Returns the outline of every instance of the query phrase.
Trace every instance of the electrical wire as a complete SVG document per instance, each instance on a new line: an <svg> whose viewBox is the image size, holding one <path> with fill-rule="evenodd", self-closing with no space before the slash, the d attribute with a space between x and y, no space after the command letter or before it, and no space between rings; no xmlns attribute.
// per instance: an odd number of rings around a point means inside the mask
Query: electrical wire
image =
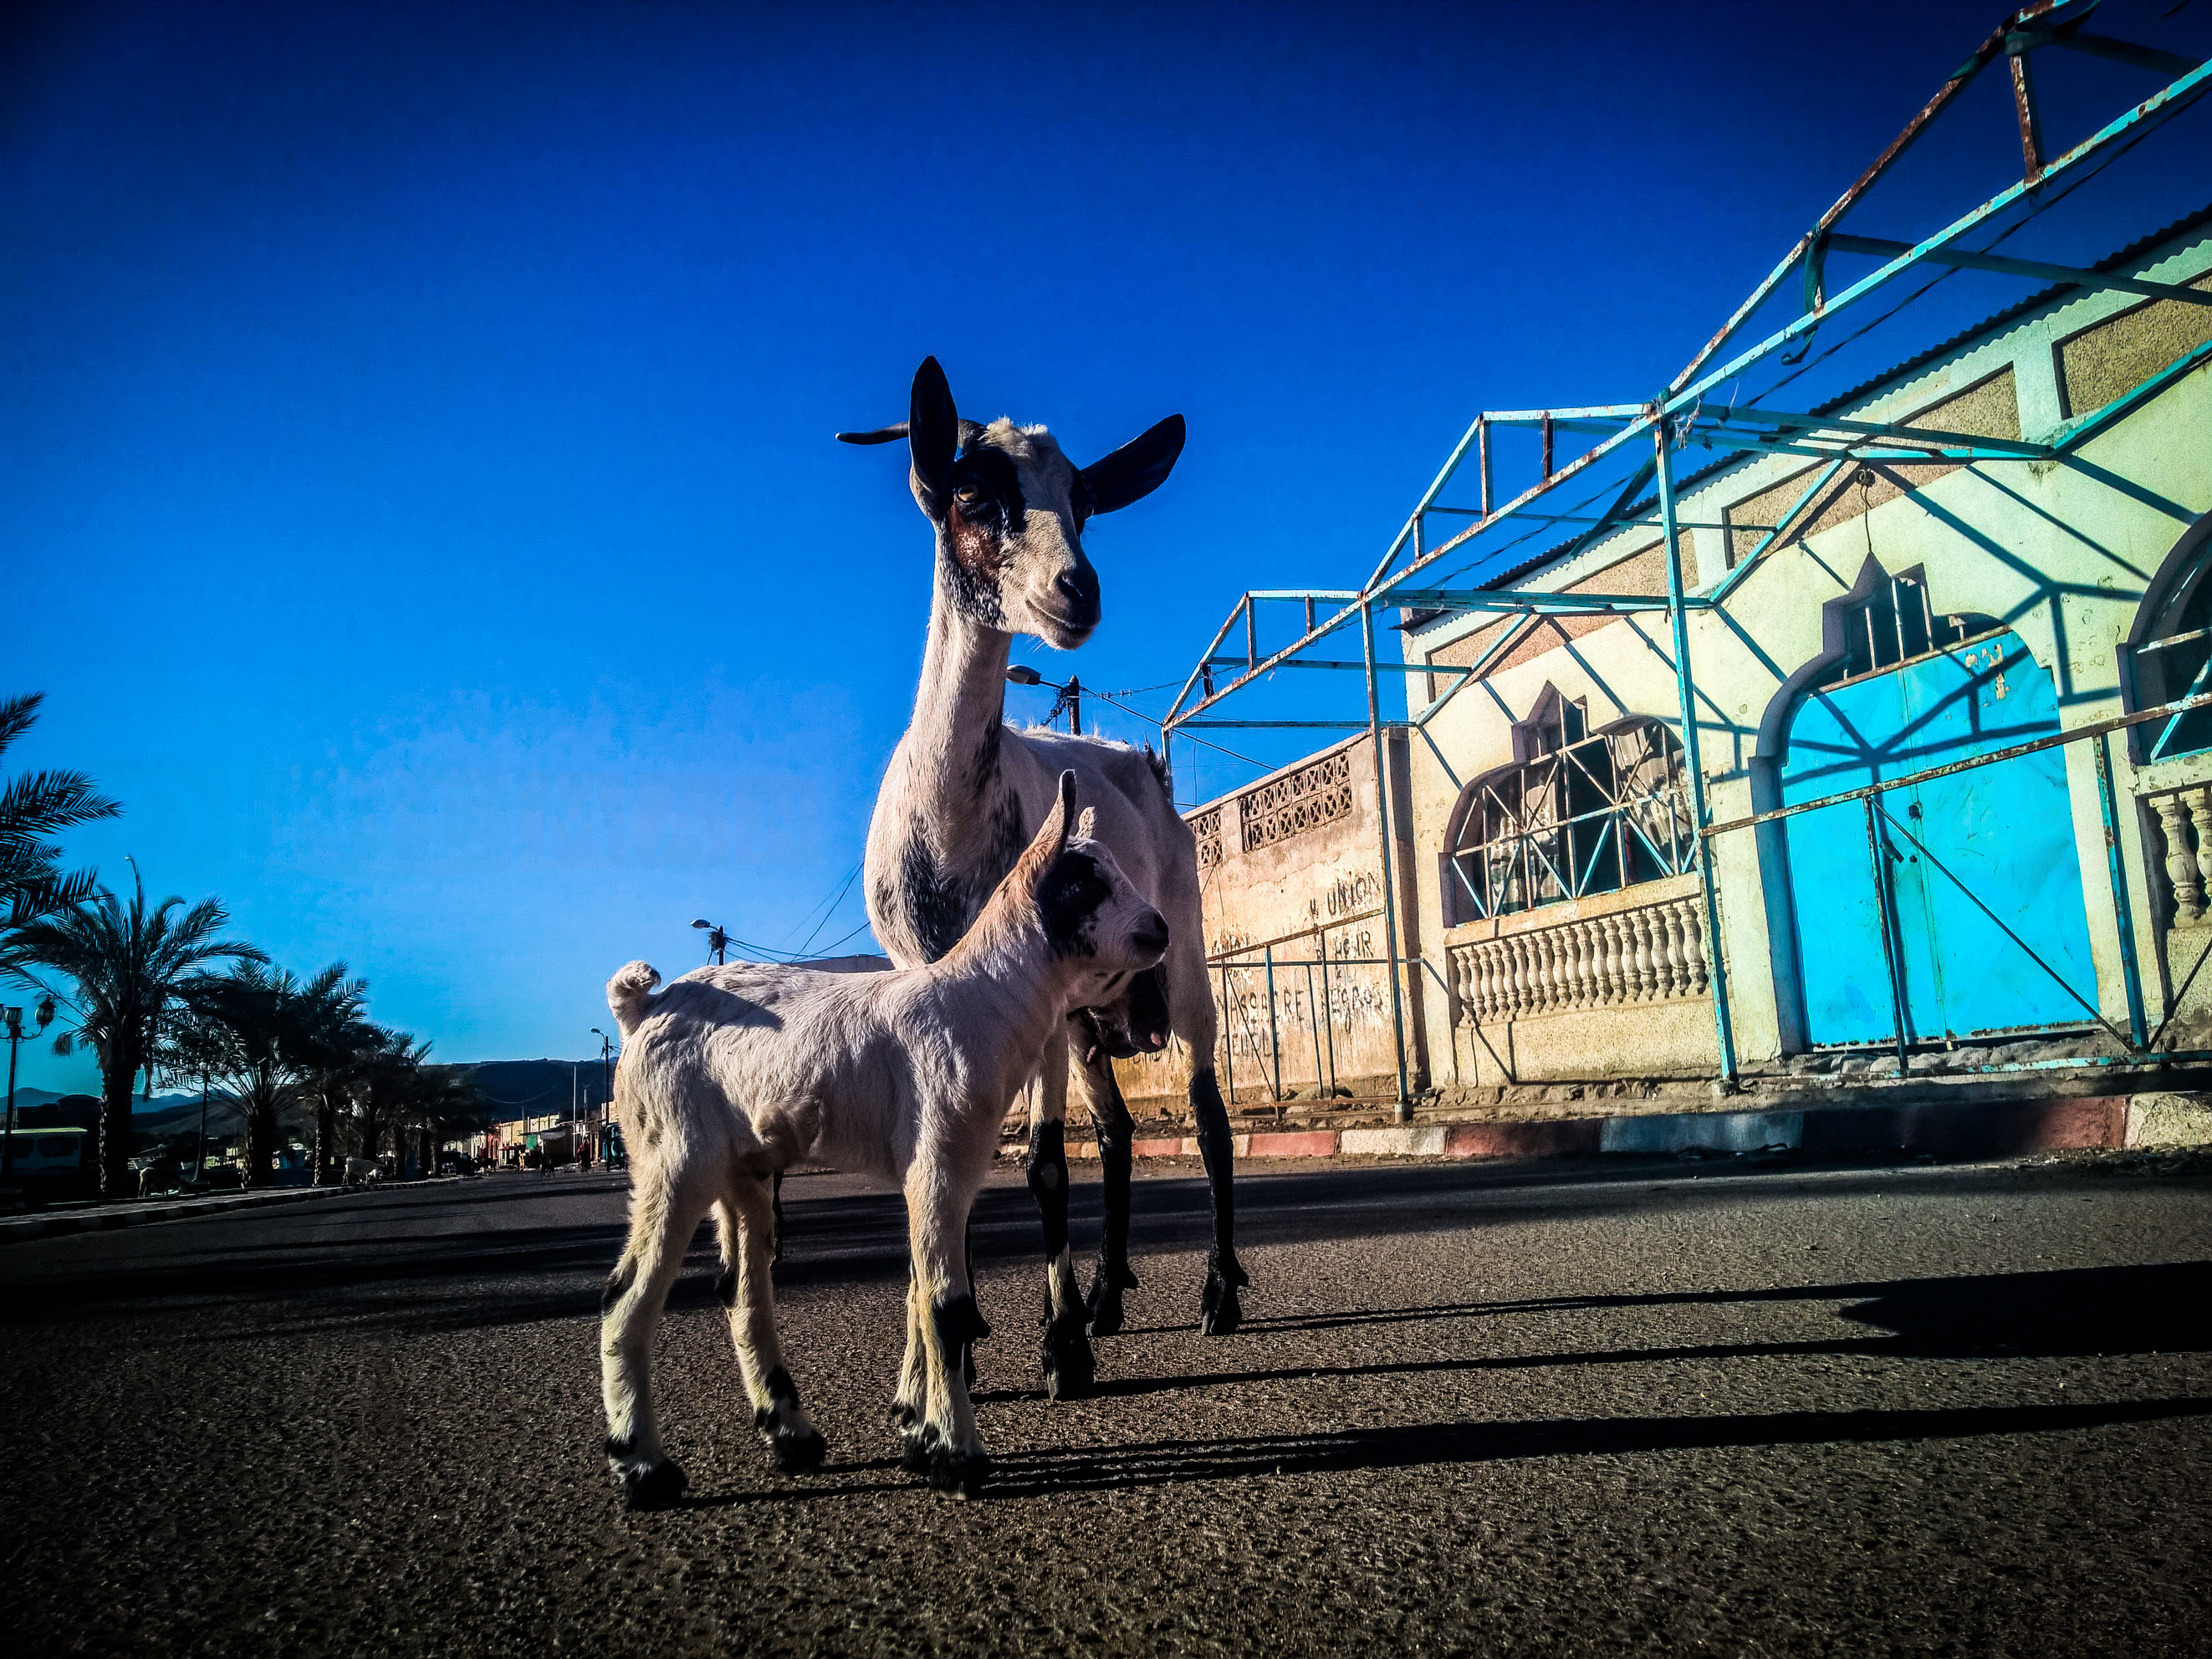
<svg viewBox="0 0 2212 1659"><path fill-rule="evenodd" d="M1974 252L1989 252L2129 154L2150 131L2143 128L2128 138L2108 155L2069 181L2047 198L2033 202L2027 211ZM1949 267L1888 309L1754 395L1753 406L1762 404L1775 392L1905 310L1960 270L1960 267Z"/></svg>
<svg viewBox="0 0 2212 1659"><path fill-rule="evenodd" d="M862 870L864 860L856 861L842 885L798 949L799 953L805 954L850 890Z"/></svg>
<svg viewBox="0 0 2212 1659"><path fill-rule="evenodd" d="M871 924L864 920L860 924L807 960L824 960L836 954L839 946L849 941L868 928Z"/></svg>
<svg viewBox="0 0 2212 1659"><path fill-rule="evenodd" d="M1272 769L1263 763L1206 739L1195 737L1183 730L1176 733L1187 741L1215 750L1243 763L1266 770ZM1158 719L1120 702L1111 696L1103 693L1092 693L1085 687L1085 696L1097 697L1115 708L1165 731L1164 724ZM1150 688L1158 690L1165 687Z"/></svg>

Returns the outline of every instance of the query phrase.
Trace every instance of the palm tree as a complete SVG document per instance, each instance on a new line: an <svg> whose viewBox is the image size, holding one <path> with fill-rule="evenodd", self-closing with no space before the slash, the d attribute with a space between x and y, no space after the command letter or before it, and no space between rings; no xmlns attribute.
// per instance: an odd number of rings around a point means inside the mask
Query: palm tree
<svg viewBox="0 0 2212 1659"><path fill-rule="evenodd" d="M198 1134L197 1179L207 1181L208 1136L206 1131L214 1077L227 1074L232 1047L228 1031L211 1017L198 988L189 992L158 1042L149 1066L165 1083L198 1084L203 1105Z"/></svg>
<svg viewBox="0 0 2212 1659"><path fill-rule="evenodd" d="M291 1108L311 1098L319 1103L319 1176L329 1161L325 1149L335 1148L337 1105L365 1050L374 1046L360 1013L366 994L365 982L349 977L343 963L331 964L304 981L289 971L247 962L223 977L206 981L195 1000L204 1018L223 1033L214 1067L246 1118L245 1185L263 1188L274 1183L274 1161L283 1115Z"/></svg>
<svg viewBox="0 0 2212 1659"><path fill-rule="evenodd" d="M117 817L120 805L99 793L88 777L74 770L48 770L18 775L0 787L0 969L13 969L20 961L19 931L32 922L90 896L96 883L91 872L64 872L60 869L61 849L46 838L58 830L94 820ZM33 693L0 700L0 755L4 752L36 722L43 694Z"/></svg>
<svg viewBox="0 0 2212 1659"><path fill-rule="evenodd" d="M404 1161L404 1130L410 1109L421 1091L421 1074L431 1045L404 1032L379 1028L379 1046L362 1059L359 1074L365 1086L362 1105L362 1155L373 1158L380 1156L385 1128L392 1129L393 1151Z"/></svg>
<svg viewBox="0 0 2212 1659"><path fill-rule="evenodd" d="M420 1132L420 1158L425 1176L436 1172L438 1148L447 1139L483 1127L488 1105L469 1066L442 1065L417 1065L416 1087L407 1110Z"/></svg>
<svg viewBox="0 0 2212 1659"><path fill-rule="evenodd" d="M219 902L210 898L188 908L174 895L149 908L139 879L127 907L105 888L19 927L11 942L15 972L54 994L70 1016L55 1042L56 1053L68 1054L79 1042L91 1045L103 1076L99 1142L101 1191L108 1198L129 1196L130 1099L137 1073L156 1059L162 1037L212 978L208 970L217 961L257 963L266 959L253 945L217 937L229 918ZM44 969L67 978L75 992L55 991L36 970Z"/></svg>
<svg viewBox="0 0 2212 1659"><path fill-rule="evenodd" d="M344 963L334 963L307 981L300 989L298 1002L289 1022L302 1094L314 1103L316 1116L315 1184L339 1185L343 1178L344 1156L339 1143L338 1113L368 1060L380 1050L385 1033L365 1018L367 981L349 975Z"/></svg>

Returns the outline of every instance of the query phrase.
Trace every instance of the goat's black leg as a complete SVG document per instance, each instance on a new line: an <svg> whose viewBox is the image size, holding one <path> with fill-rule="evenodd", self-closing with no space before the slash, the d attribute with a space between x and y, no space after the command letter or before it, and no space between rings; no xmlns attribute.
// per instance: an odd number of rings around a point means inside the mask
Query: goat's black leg
<svg viewBox="0 0 2212 1659"><path fill-rule="evenodd" d="M1201 1305L1203 1330L1209 1335L1231 1334L1242 1323L1242 1308L1237 1291L1249 1282L1236 1255L1234 1247L1233 1141L1226 1110L1211 1066L1194 1073L1188 1090L1202 1158L1208 1181L1214 1234Z"/></svg>
<svg viewBox="0 0 2212 1659"><path fill-rule="evenodd" d="M971 1291L975 1282L974 1274L972 1238L973 1222L972 1212L963 1225L963 1267ZM972 1393L977 1382L977 1370L973 1341L963 1346L961 1361L963 1382Z"/></svg>
<svg viewBox="0 0 2212 1659"><path fill-rule="evenodd" d="M1094 1359L1085 1331L1086 1312L1075 1288L1068 1229L1068 1181L1063 1122L1041 1120L1032 1123L1028 1164L1028 1184L1039 1206L1048 1263L1048 1289L1041 1358L1048 1395L1054 1400L1077 1397L1089 1391L1096 1376Z"/></svg>
<svg viewBox="0 0 2212 1659"><path fill-rule="evenodd" d="M773 1172L771 1205L773 1218L774 1241L770 1261L772 1266L780 1264L783 1252L784 1212L781 1200L781 1190L783 1176L781 1170Z"/></svg>
<svg viewBox="0 0 2212 1659"><path fill-rule="evenodd" d="M1122 1291L1137 1287L1139 1281L1127 1263L1127 1243L1130 1213L1133 1124L1109 1060L1101 1058L1091 1063L1092 1112L1102 1167L1104 1222L1095 1278L1087 1304L1092 1335L1103 1338L1120 1332L1125 1322Z"/></svg>

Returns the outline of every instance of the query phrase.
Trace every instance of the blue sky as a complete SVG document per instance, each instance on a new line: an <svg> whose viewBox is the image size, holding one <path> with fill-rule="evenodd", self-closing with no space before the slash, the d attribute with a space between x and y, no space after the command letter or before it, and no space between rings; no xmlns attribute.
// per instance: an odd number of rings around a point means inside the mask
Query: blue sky
<svg viewBox="0 0 2212 1659"><path fill-rule="evenodd" d="M1619 7L1007 7L382 4L19 6L2 23L0 544L8 550L7 687L49 694L22 763L83 766L126 804L125 818L73 836L72 855L120 876L131 852L156 891L222 896L242 933L302 971L342 957L370 979L374 1012L456 1060L591 1053L605 976L633 956L679 971L700 959L697 915L770 946L826 945L865 923L857 885L823 914L859 860L876 782L909 709L928 601L931 544L893 450L852 450L829 434L901 417L915 363L937 354L967 415L1048 421L1080 461L1181 410L1190 444L1159 494L1092 528L1108 620L1079 659L1026 654L1109 690L1177 681L1244 587L1356 584L1476 410L1642 398L1666 379L1996 20L1990 5ZM1915 233L2018 176L1995 84L1978 135L1933 141L1862 229ZM2115 179L2127 210L2057 228L2034 252L2086 257L2183 210L2171 156L2206 154L2200 120L2156 167ZM2149 90L2141 74L2075 58L2051 77L2053 126ZM2187 48L2207 24L2113 0L2100 27ZM1181 794L1209 796L1253 775L1221 755L1177 755ZM86 1066L26 1052L25 1082L81 1087ZM1985 310L2019 291L1965 285L1954 302ZM1139 720L1094 708L1114 735L1144 736ZM1012 691L1010 714L1042 714L1044 694Z"/></svg>

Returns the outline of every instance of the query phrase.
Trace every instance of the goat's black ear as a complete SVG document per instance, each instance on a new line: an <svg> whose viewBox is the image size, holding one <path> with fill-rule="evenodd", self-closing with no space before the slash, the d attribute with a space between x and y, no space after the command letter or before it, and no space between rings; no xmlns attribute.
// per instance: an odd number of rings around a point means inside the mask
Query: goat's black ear
<svg viewBox="0 0 2212 1659"><path fill-rule="evenodd" d="M910 420L908 425L912 483L919 502L932 520L943 520L945 499L959 440L959 424L955 404L945 377L935 357L926 358L916 372L911 389Z"/></svg>
<svg viewBox="0 0 2212 1659"><path fill-rule="evenodd" d="M1135 439L1082 471L1096 513L1113 512L1148 495L1167 478L1183 447L1186 435L1184 418L1179 414L1167 417Z"/></svg>

